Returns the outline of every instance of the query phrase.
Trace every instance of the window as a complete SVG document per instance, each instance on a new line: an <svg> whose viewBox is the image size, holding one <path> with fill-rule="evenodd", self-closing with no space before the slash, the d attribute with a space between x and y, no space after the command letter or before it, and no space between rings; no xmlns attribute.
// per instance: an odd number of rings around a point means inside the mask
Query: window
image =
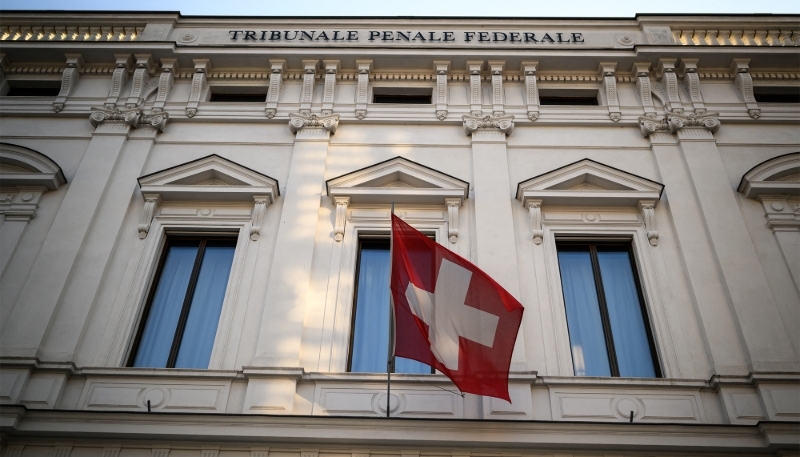
<svg viewBox="0 0 800 457"><path fill-rule="evenodd" d="M389 344L389 300L390 248L388 239L368 239L360 239L356 277L357 281L353 319L350 356L348 365L351 372L386 372ZM429 374L433 372L431 367L413 360L397 357L395 361L394 372L403 373Z"/></svg>
<svg viewBox="0 0 800 457"><path fill-rule="evenodd" d="M227 237L170 237L167 241L153 286L145 310L142 325L132 351L129 365L136 367L181 368L208 368L235 250L236 239Z"/></svg>
<svg viewBox="0 0 800 457"><path fill-rule="evenodd" d="M557 251L575 376L660 377L659 365L655 357L654 345L643 303L642 292L635 273L636 271L630 244L557 242Z"/></svg>
<svg viewBox="0 0 800 457"><path fill-rule="evenodd" d="M60 87L33 87L12 85L5 95L9 97L56 97L60 92Z"/></svg>
<svg viewBox="0 0 800 457"><path fill-rule="evenodd" d="M753 88L755 98L758 103L800 103L800 86L792 87L770 86L757 86Z"/></svg>
<svg viewBox="0 0 800 457"><path fill-rule="evenodd" d="M598 91L587 89L539 89L539 99L540 105L585 106L598 106Z"/></svg>
<svg viewBox="0 0 800 457"><path fill-rule="evenodd" d="M373 103L380 104L432 104L432 88L394 87L375 87L373 90Z"/></svg>
<svg viewBox="0 0 800 457"><path fill-rule="evenodd" d="M265 103L267 95L266 93L253 94L241 93L212 93L210 100L212 102L225 102L248 103Z"/></svg>

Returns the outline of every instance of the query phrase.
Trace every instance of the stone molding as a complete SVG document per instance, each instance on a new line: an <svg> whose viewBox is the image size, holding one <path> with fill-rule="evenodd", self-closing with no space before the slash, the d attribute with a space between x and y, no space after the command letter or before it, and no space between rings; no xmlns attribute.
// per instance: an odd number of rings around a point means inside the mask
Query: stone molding
<svg viewBox="0 0 800 457"><path fill-rule="evenodd" d="M93 107L90 117L90 122L95 128L105 123L115 123L128 125L134 128L151 127L163 133L169 118L169 113L162 111L158 112L144 113L141 107L128 109L128 108L123 109L115 108L111 109L98 107Z"/></svg>
<svg viewBox="0 0 800 457"><path fill-rule="evenodd" d="M339 114L320 115L314 114L307 115L300 113L289 114L289 127L293 134L305 130L319 130L331 135L336 132L340 118Z"/></svg>
<svg viewBox="0 0 800 457"><path fill-rule="evenodd" d="M462 118L464 129L467 135L471 135L480 130L495 130L503 133L506 135L510 135L514 127L514 115L494 116L487 115L482 117L469 115L464 115Z"/></svg>
<svg viewBox="0 0 800 457"><path fill-rule="evenodd" d="M693 113L686 115L681 114L667 113L664 118L660 120L644 116L638 118L641 132L644 138L657 133L667 133L674 134L685 128L700 129L704 129L712 134L717 132L721 125L718 117L719 113L710 113L698 115Z"/></svg>

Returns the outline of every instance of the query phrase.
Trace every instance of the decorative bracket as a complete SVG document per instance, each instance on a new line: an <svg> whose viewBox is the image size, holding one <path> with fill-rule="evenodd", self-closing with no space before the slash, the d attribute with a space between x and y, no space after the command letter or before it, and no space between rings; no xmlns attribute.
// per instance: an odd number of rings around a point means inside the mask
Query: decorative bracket
<svg viewBox="0 0 800 457"><path fill-rule="evenodd" d="M371 60L356 60L358 75L357 88L356 92L355 109L355 115L359 120L363 120L367 114L368 93L369 77L373 61Z"/></svg>
<svg viewBox="0 0 800 457"><path fill-rule="evenodd" d="M339 114L321 115L312 114L309 116L301 114L290 114L290 119L289 126L292 133L296 133L301 130L308 128L321 129L334 134L338 126L340 116Z"/></svg>
<svg viewBox="0 0 800 457"><path fill-rule="evenodd" d="M749 116L757 120L761 116L761 111L757 103L754 95L752 77L749 73L749 63L750 59L733 59L731 66L731 72L735 74L735 85L747 107Z"/></svg>
<svg viewBox="0 0 800 457"><path fill-rule="evenodd" d="M450 61L434 61L433 63L436 74L436 92L435 96L436 110L436 115L439 120L445 120L448 113L448 92L447 83Z"/></svg>
<svg viewBox="0 0 800 457"><path fill-rule="evenodd" d="M83 58L81 54L66 54L66 61L67 65L62 74L60 91L53 104L53 110L57 113L61 111L64 107L67 99L80 78L80 72L84 64Z"/></svg>
<svg viewBox="0 0 800 457"><path fill-rule="evenodd" d="M174 76L178 69L178 64L177 59L168 59L161 59L162 69L161 75L159 76L157 94L154 104L153 111L155 112L159 112L163 111L170 92L174 83Z"/></svg>
<svg viewBox="0 0 800 457"><path fill-rule="evenodd" d="M659 234L656 228L656 226L654 210L656 201L650 200L641 200L638 205L641 212L642 212L645 225L646 234L649 242L652 246L657 246L658 242Z"/></svg>
<svg viewBox="0 0 800 457"><path fill-rule="evenodd" d="M707 113L702 96L700 88L700 81L699 76L697 73L697 63L699 59L681 59L680 71L683 73L684 85L690 97L693 107L695 113L699 115Z"/></svg>
<svg viewBox="0 0 800 457"><path fill-rule="evenodd" d="M462 199L460 198L445 198L445 202L448 210L448 236L449 242L455 244L458 240L458 212Z"/></svg>
<svg viewBox="0 0 800 457"><path fill-rule="evenodd" d="M617 122L621 119L621 115L616 84L616 78L614 74L616 67L616 62L600 62L598 70L603 80L603 88L609 113L609 117L613 122Z"/></svg>
<svg viewBox="0 0 800 457"><path fill-rule="evenodd" d="M254 195L253 197L255 202L251 218L250 239L253 241L257 241L260 237L264 219L266 214L267 207L269 206L272 197L268 195Z"/></svg>
<svg viewBox="0 0 800 457"><path fill-rule="evenodd" d="M277 108L280 95L283 77L286 69L286 61L282 59L278 60L270 60L271 71L265 111L267 118L273 118L277 113Z"/></svg>
<svg viewBox="0 0 800 457"><path fill-rule="evenodd" d="M314 87L318 65L318 60L302 60L303 68L303 80L300 101L300 113L307 116L311 114L311 107L313 99Z"/></svg>
<svg viewBox="0 0 800 457"><path fill-rule="evenodd" d="M651 118L655 118L657 114L653 100L651 82L649 76L649 72L650 62L642 62L640 63L634 63L634 68L637 78L636 89L643 107L645 117Z"/></svg>
<svg viewBox="0 0 800 457"><path fill-rule="evenodd" d="M143 196L145 200L144 206L138 227L139 237L141 239L145 239L148 235L153 217L158 206L161 202L161 198L159 194L144 194Z"/></svg>
<svg viewBox="0 0 800 457"><path fill-rule="evenodd" d="M6 72L8 72L10 68L10 63L8 58L5 53L0 53L0 94L6 94L8 90L8 83L6 77Z"/></svg>
<svg viewBox="0 0 800 457"><path fill-rule="evenodd" d="M322 108L321 113L324 115L333 114L333 106L335 98L336 82L337 73L340 67L340 60L324 60L323 63L325 71L324 91Z"/></svg>
<svg viewBox="0 0 800 457"><path fill-rule="evenodd" d="M186 115L191 118L197 114L199 103L207 86L207 72L210 68L210 59L193 59L195 71L193 76L191 90L188 103L185 109Z"/></svg>
<svg viewBox="0 0 800 457"><path fill-rule="evenodd" d="M534 244L541 245L543 240L542 218L541 209L542 199L528 199L527 202L532 230L532 236Z"/></svg>
<svg viewBox="0 0 800 457"><path fill-rule="evenodd" d="M109 109L98 107L93 107L90 117L90 123L96 127L106 122L117 122L129 125L134 128L151 127L163 132L168 121L169 116L167 112L156 112L148 114L143 113L142 109L139 107L131 109Z"/></svg>
<svg viewBox="0 0 800 457"><path fill-rule="evenodd" d="M467 70L470 76L470 114L479 118L482 114L482 102L481 79L482 77L481 72L483 65L483 61L467 61Z"/></svg>
<svg viewBox="0 0 800 457"><path fill-rule="evenodd" d="M465 115L462 118L465 131L469 136L480 129L496 129L505 134L510 135L514 127L514 115L498 116L491 116L487 115L482 117Z"/></svg>
<svg viewBox="0 0 800 457"><path fill-rule="evenodd" d="M142 105L146 94L149 78L155 72L155 64L150 54L136 54L136 68L133 75L133 83L131 92L126 102L126 108L133 108Z"/></svg>
<svg viewBox="0 0 800 457"><path fill-rule="evenodd" d="M528 118L532 121L536 121L539 116L539 99L536 76L538 61L529 61L525 62L522 62L521 69L525 78L525 100Z"/></svg>
<svg viewBox="0 0 800 457"><path fill-rule="evenodd" d="M661 82L665 95L665 107L668 112L679 114L683 113L683 108L679 97L677 76L675 73L675 59L660 59L657 69L657 74Z"/></svg>
<svg viewBox="0 0 800 457"><path fill-rule="evenodd" d="M334 236L335 242L339 242L343 241L346 222L346 214L347 208L350 202L350 197L334 197L334 201L336 208L335 219Z"/></svg>
<svg viewBox="0 0 800 457"><path fill-rule="evenodd" d="M111 88L104 105L109 109L114 109L122 91L127 82L132 65L131 55L127 54L115 54L116 62L116 67L112 75L112 81Z"/></svg>
<svg viewBox="0 0 800 457"><path fill-rule="evenodd" d="M492 112L493 116L502 116L505 114L504 107L503 77L503 73L505 65L505 61L489 61L488 64L491 74L492 90Z"/></svg>

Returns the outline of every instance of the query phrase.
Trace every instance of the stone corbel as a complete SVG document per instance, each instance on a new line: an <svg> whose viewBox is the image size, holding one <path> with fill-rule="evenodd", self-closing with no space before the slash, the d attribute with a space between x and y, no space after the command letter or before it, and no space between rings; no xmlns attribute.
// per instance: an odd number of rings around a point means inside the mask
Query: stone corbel
<svg viewBox="0 0 800 457"><path fill-rule="evenodd" d="M318 67L318 60L302 60L303 68L303 80L300 101L300 113L307 116L311 114L311 107L313 99L315 79L316 79L316 74Z"/></svg>
<svg viewBox="0 0 800 457"><path fill-rule="evenodd" d="M600 62L598 70L603 80L603 88L607 105L608 105L609 117L613 122L618 122L621 118L621 114L618 97L615 73L616 66L616 62Z"/></svg>
<svg viewBox="0 0 800 457"><path fill-rule="evenodd" d="M321 113L324 115L332 114L335 97L337 73L340 67L340 60L324 60L323 62L325 74L323 100Z"/></svg>
<svg viewBox="0 0 800 457"><path fill-rule="evenodd" d="M334 238L336 242L340 242L343 240L344 236L346 221L346 214L350 199L349 197L334 197L334 203L336 207L334 233Z"/></svg>
<svg viewBox="0 0 800 457"><path fill-rule="evenodd" d="M133 108L142 105L148 93L147 89L155 87L147 85L150 77L155 71L155 63L150 54L136 54L136 68L133 75L133 82L130 94L126 102L126 108Z"/></svg>
<svg viewBox="0 0 800 457"><path fill-rule="evenodd" d="M470 103L470 114L473 116L478 117L482 116L482 95L481 84L483 61L467 61L467 68L470 78L470 93L469 97Z"/></svg>
<svg viewBox="0 0 800 457"><path fill-rule="evenodd" d="M534 244L542 244L544 232L542 226L542 219L541 208L542 200L538 199L528 199L526 203L529 213L532 230L532 237Z"/></svg>
<svg viewBox="0 0 800 457"><path fill-rule="evenodd" d="M650 62L641 62L639 63L634 63L634 68L637 78L636 89L643 107L645 117L650 118L655 118L657 114L653 101L651 81L650 82L649 72Z"/></svg>
<svg viewBox="0 0 800 457"><path fill-rule="evenodd" d="M458 227L458 217L459 208L461 205L461 198L446 198L445 201L448 211L448 238L449 242L455 244L458 240L458 236L459 232Z"/></svg>
<svg viewBox="0 0 800 457"><path fill-rule="evenodd" d="M270 196L266 195L254 195L253 197L255 202L251 218L250 239L253 241L257 241L260 237L263 224L267 208L270 202Z"/></svg>
<svg viewBox="0 0 800 457"><path fill-rule="evenodd" d="M282 82L286 68L286 61L282 59L278 60L270 60L271 71L265 111L267 118L273 118L277 113L277 108L281 90Z"/></svg>
<svg viewBox="0 0 800 457"><path fill-rule="evenodd" d="M448 90L447 83L450 61L434 61L433 63L436 74L436 92L435 97L436 111L436 115L439 120L445 120L448 113Z"/></svg>
<svg viewBox="0 0 800 457"><path fill-rule="evenodd" d="M700 81L699 76L697 73L697 63L699 59L681 59L680 70L683 74L684 85L690 97L693 107L695 113L699 115L707 113L702 96L700 88Z"/></svg>
<svg viewBox="0 0 800 457"><path fill-rule="evenodd" d="M514 127L514 115L498 116L491 116L487 115L482 117L465 115L462 118L464 128L466 133L470 135L479 130L494 129L498 130L506 135L510 135Z"/></svg>
<svg viewBox="0 0 800 457"><path fill-rule="evenodd" d="M538 61L529 61L521 63L521 69L525 78L525 99L527 114L528 118L532 121L536 121L539 116L539 99L536 75L538 65Z"/></svg>
<svg viewBox="0 0 800 457"><path fill-rule="evenodd" d="M126 85L132 65L132 59L130 54L115 54L116 62L116 67L112 75L112 82L110 91L105 102L105 107L109 109L114 109L119 98L122 90Z"/></svg>
<svg viewBox="0 0 800 457"><path fill-rule="evenodd" d="M501 116L505 114L504 107L503 75L505 65L505 61L488 61L488 65L491 73L492 91L492 112L493 116Z"/></svg>
<svg viewBox="0 0 800 457"><path fill-rule="evenodd" d="M60 90L53 104L53 110L58 113L64 108L67 99L80 78L80 72L84 64L83 58L81 54L66 54L66 63L67 65L62 74Z"/></svg>
<svg viewBox="0 0 800 457"><path fill-rule="evenodd" d="M310 128L311 129L321 129L333 135L338 127L338 123L340 118L340 114L322 115L311 114L310 116L299 114L290 114L290 119L289 126L292 133L296 133L301 130Z"/></svg>
<svg viewBox="0 0 800 457"><path fill-rule="evenodd" d="M9 85L6 78L6 74L10 67L10 62L8 58L5 53L0 53L0 95L5 95L9 89Z"/></svg>
<svg viewBox="0 0 800 457"><path fill-rule="evenodd" d="M170 92L174 84L174 76L178 69L178 64L177 59L161 59L162 72L159 77L156 98L153 107L153 112L159 112L163 111Z"/></svg>
<svg viewBox="0 0 800 457"><path fill-rule="evenodd" d="M750 59L733 59L731 66L731 72L735 74L735 85L747 107L748 113L752 118L757 119L760 117L761 111L757 103L754 95L752 77L749 73L749 63Z"/></svg>
<svg viewBox="0 0 800 457"><path fill-rule="evenodd" d="M654 210L656 201L651 200L643 200L638 203L639 210L642 212L645 226L646 235L651 246L657 246L658 242L659 234L656 228L655 215Z"/></svg>
<svg viewBox="0 0 800 457"><path fill-rule="evenodd" d="M195 59L193 60L195 71L192 81L191 91L187 105L185 109L186 115L191 118L197 114L199 103L207 87L207 73L210 68L210 59Z"/></svg>
<svg viewBox="0 0 800 457"><path fill-rule="evenodd" d="M661 83L661 87L664 93L665 107L667 111L672 113L681 114L683 110L679 95L679 89L677 77L675 73L675 59L660 59L656 72Z"/></svg>
<svg viewBox="0 0 800 457"><path fill-rule="evenodd" d="M356 60L358 75L355 105L355 115L359 120L363 120L367 114L369 76L372 69L373 60Z"/></svg>
<svg viewBox="0 0 800 457"><path fill-rule="evenodd" d="M161 201L160 194L144 194L145 203L142 212L138 229L140 239L145 239L149 232L151 226L152 220L157 208Z"/></svg>

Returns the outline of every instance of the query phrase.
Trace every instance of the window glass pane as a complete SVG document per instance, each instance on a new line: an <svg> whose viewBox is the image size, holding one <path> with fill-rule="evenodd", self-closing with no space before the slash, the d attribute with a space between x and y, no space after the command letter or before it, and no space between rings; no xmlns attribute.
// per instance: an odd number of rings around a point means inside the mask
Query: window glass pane
<svg viewBox="0 0 800 457"><path fill-rule="evenodd" d="M386 372L389 340L389 277L390 255L388 243L364 243L361 248L359 256L359 271L352 353L351 362L351 372ZM410 373L431 374L431 367L413 360L397 357L395 361L395 373Z"/></svg>
<svg viewBox="0 0 800 457"><path fill-rule="evenodd" d="M175 365L176 368L208 368L231 267L235 249L235 245L229 242L209 242L205 250L180 347Z"/></svg>
<svg viewBox="0 0 800 457"><path fill-rule="evenodd" d="M610 368L601 318L590 254L587 247L587 251L559 250L558 255L563 290L566 309L569 334L572 350L574 369L576 376L611 376Z"/></svg>
<svg viewBox="0 0 800 457"><path fill-rule="evenodd" d="M133 366L138 367L166 367L183 303L198 249L199 242L170 245L167 254L152 302Z"/></svg>
<svg viewBox="0 0 800 457"><path fill-rule="evenodd" d="M598 250L598 259L618 364L620 376L627 377L655 377L656 374L638 293L631 264L630 256L628 250L614 251Z"/></svg>

